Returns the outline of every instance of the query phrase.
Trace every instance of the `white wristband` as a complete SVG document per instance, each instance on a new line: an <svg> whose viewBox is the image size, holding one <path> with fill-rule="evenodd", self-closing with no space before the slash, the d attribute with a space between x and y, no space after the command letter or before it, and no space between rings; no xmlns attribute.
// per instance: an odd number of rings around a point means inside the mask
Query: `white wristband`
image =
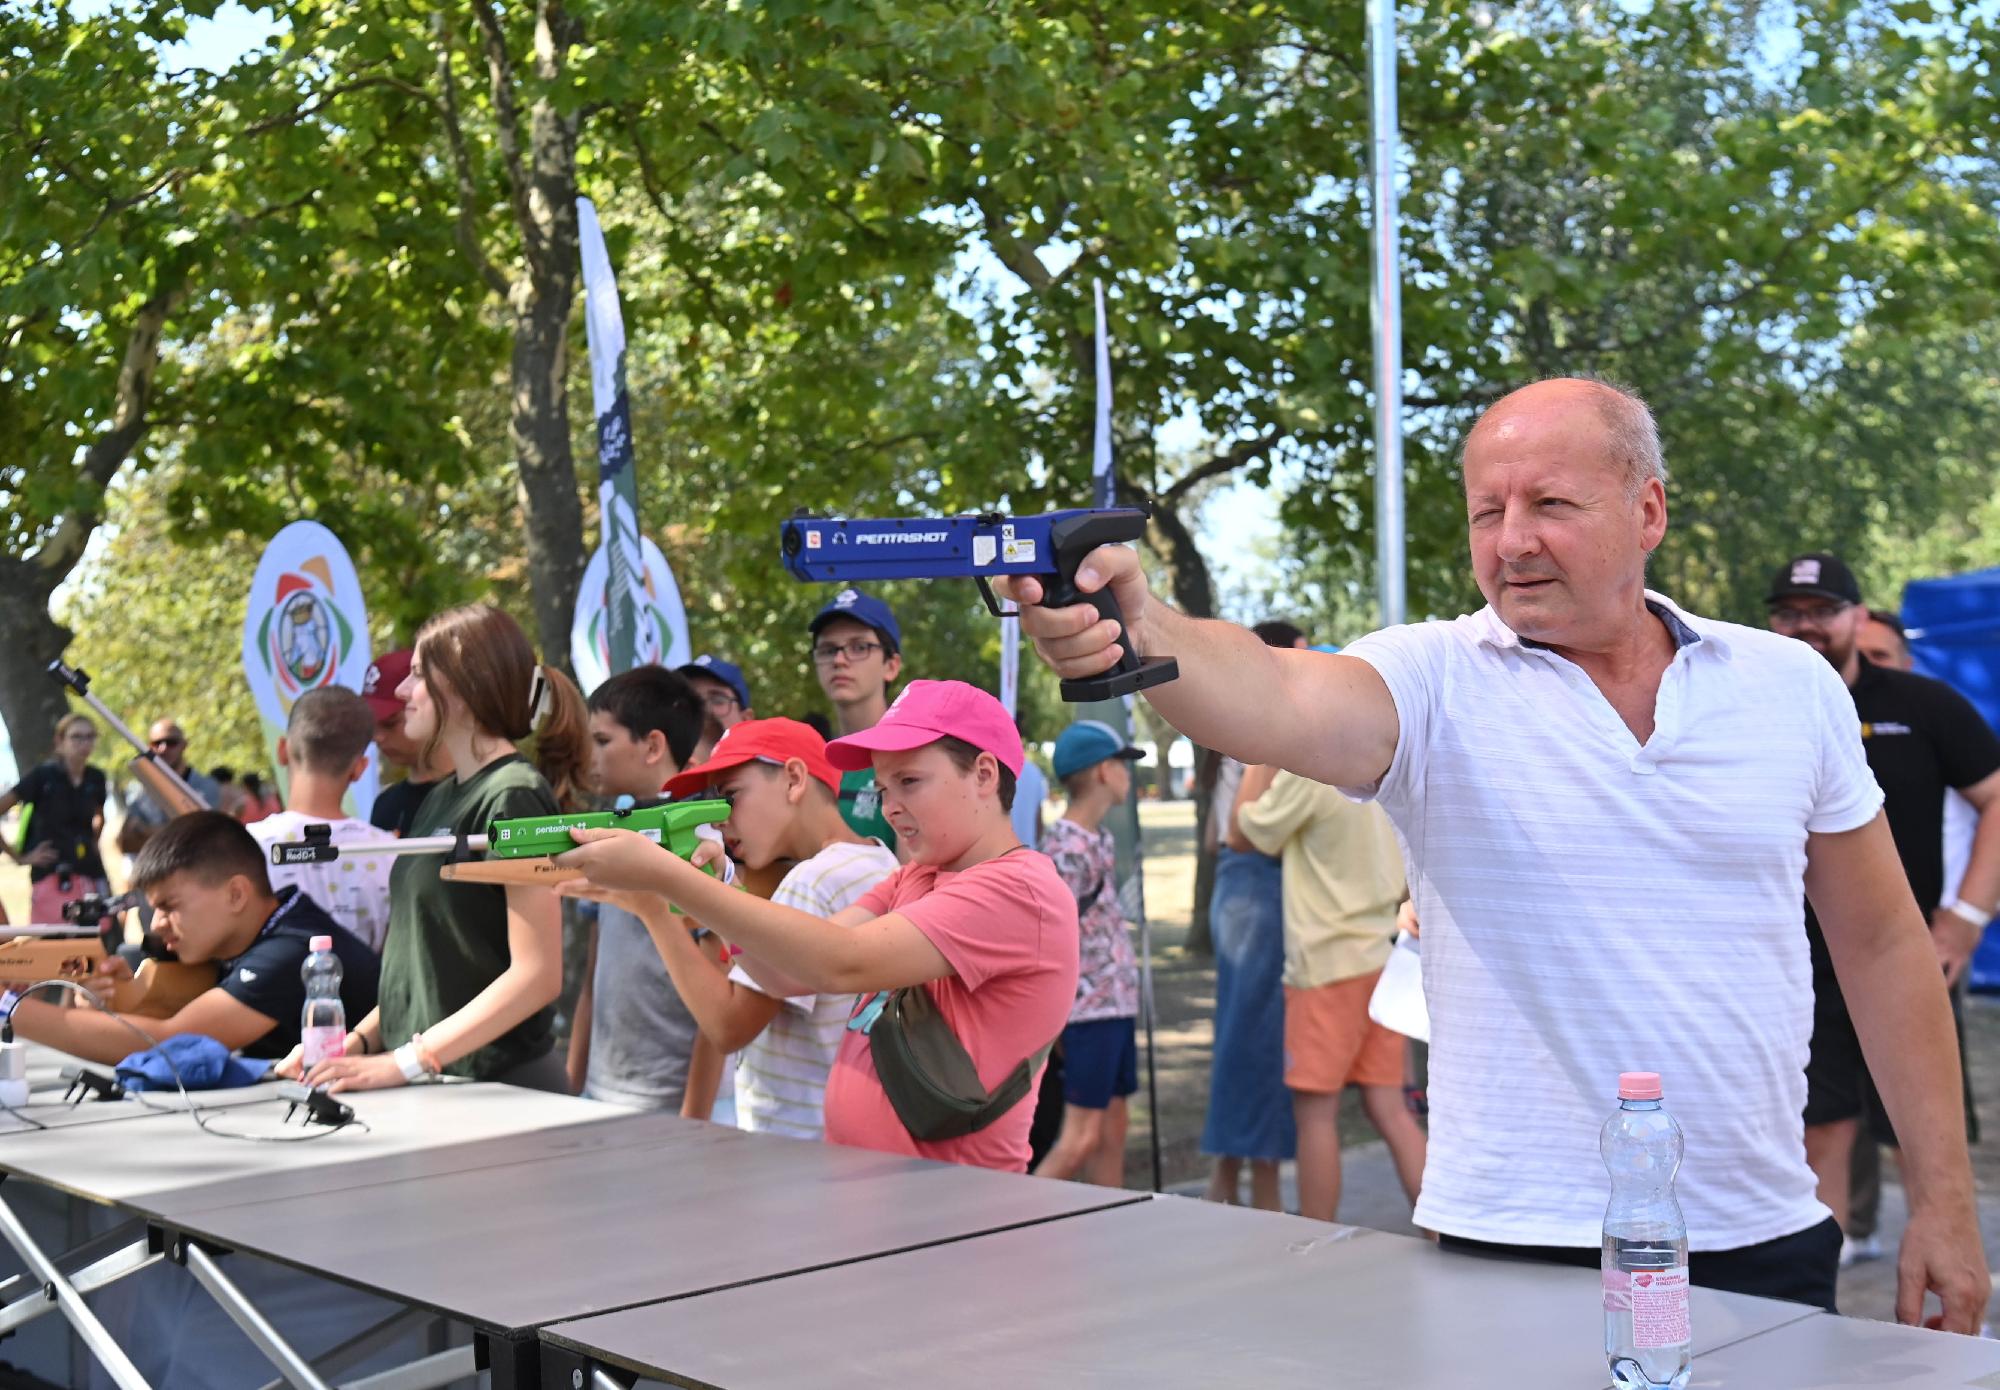
<svg viewBox="0 0 2000 1390"><path fill-rule="evenodd" d="M402 1075L406 1082L414 1083L425 1078L428 1074L415 1043L406 1043L391 1054L398 1065Z"/></svg>
<svg viewBox="0 0 2000 1390"><path fill-rule="evenodd" d="M1994 916L1992 909L1984 909L1969 903L1961 898L1955 898L1951 901L1942 905L1942 909L1977 927L1984 928Z"/></svg>

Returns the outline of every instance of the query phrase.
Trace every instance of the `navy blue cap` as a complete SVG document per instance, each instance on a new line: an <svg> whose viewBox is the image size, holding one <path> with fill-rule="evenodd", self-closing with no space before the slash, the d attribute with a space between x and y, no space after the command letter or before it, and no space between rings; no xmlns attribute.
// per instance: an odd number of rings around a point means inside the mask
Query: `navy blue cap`
<svg viewBox="0 0 2000 1390"><path fill-rule="evenodd" d="M878 632L899 652L901 647L900 629L893 613L885 602L858 589L849 587L841 590L812 620L810 631L815 638L826 624L836 618L850 618Z"/></svg>
<svg viewBox="0 0 2000 1390"><path fill-rule="evenodd" d="M746 680L738 666L705 653L692 662L677 668L677 673L685 676L700 675L722 682L734 692L743 708L747 710L752 707L750 691Z"/></svg>
<svg viewBox="0 0 2000 1390"><path fill-rule="evenodd" d="M1053 755L1053 769L1059 781L1113 758L1135 761L1143 759L1145 755L1142 751L1125 743L1110 726L1096 720L1081 720L1066 728L1056 740Z"/></svg>

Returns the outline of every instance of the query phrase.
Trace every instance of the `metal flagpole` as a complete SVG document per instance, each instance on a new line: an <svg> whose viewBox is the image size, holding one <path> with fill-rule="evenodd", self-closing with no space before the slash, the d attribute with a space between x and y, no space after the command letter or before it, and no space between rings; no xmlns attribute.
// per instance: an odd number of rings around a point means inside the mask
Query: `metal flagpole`
<svg viewBox="0 0 2000 1390"><path fill-rule="evenodd" d="M1144 1032L1152 1190L1160 1191L1163 1183L1156 1076L1152 938L1144 901L1143 858L1138 812L1137 782L1135 778L1127 803L1110 817L1118 857L1121 908L1138 923L1141 972L1141 1014ZM1093 441L1093 505L1104 509L1116 505L1111 426L1113 397L1103 283L1094 280L1095 336L1095 411ZM1130 698L1094 703L1079 709L1080 716L1097 719L1113 727L1128 745L1132 742L1133 718Z"/></svg>
<svg viewBox="0 0 2000 1390"><path fill-rule="evenodd" d="M1406 621L1404 486L1402 418L1400 281L1398 208L1395 184L1397 139L1397 52L1395 0L1370 0L1370 70L1375 312L1376 460L1376 512L1378 587L1382 625L1397 625Z"/></svg>

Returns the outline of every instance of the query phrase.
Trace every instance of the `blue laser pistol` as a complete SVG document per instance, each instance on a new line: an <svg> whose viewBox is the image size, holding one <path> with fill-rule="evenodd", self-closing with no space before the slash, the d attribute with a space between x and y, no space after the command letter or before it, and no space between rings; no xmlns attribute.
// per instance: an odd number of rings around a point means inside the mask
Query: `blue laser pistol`
<svg viewBox="0 0 2000 1390"><path fill-rule="evenodd" d="M1083 702L1117 698L1179 678L1173 657L1141 657L1133 647L1118 604L1108 589L1086 594L1075 588L1075 573L1085 556L1099 546L1134 541L1142 535L1149 513L1139 508L1067 510L1020 517L989 513L943 518L850 519L817 517L803 512L783 523L781 545L784 566L796 578L810 582L855 583L901 579L973 578L991 613L1003 615L988 581L999 574L1036 576L1044 592L1039 606L1058 608L1084 603L1120 624L1118 665L1099 675L1060 683L1064 701Z"/></svg>

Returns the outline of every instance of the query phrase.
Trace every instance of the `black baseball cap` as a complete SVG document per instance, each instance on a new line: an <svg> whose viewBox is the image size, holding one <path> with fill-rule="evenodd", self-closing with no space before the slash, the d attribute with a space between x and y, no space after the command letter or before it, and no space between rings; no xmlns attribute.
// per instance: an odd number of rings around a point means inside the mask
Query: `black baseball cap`
<svg viewBox="0 0 2000 1390"><path fill-rule="evenodd" d="M1857 605L1863 602L1859 586L1851 571L1838 556L1823 551L1798 556L1779 568L1773 576L1767 599L1767 604L1776 604L1788 598L1804 596L1821 598Z"/></svg>

